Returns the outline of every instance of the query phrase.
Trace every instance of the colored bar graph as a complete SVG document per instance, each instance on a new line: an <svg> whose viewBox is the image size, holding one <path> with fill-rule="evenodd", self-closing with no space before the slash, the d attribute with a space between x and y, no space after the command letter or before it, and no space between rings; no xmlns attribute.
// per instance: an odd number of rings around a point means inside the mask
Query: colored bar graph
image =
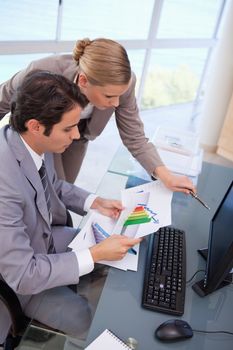
<svg viewBox="0 0 233 350"><path fill-rule="evenodd" d="M106 238L110 237L110 235L97 223L92 223L92 228L95 239L95 240L97 244L101 242ZM129 248L128 251L128 252L132 254L137 255L137 251L133 248Z"/></svg>
<svg viewBox="0 0 233 350"><path fill-rule="evenodd" d="M150 218L146 211L144 207L143 206L139 206L134 209L134 210L128 217L126 221L125 221L123 226L135 225L150 222L151 220L151 216Z"/></svg>
<svg viewBox="0 0 233 350"><path fill-rule="evenodd" d="M97 223L92 223L92 228L95 239L95 240L97 244L104 240L106 238L110 237L110 235Z"/></svg>

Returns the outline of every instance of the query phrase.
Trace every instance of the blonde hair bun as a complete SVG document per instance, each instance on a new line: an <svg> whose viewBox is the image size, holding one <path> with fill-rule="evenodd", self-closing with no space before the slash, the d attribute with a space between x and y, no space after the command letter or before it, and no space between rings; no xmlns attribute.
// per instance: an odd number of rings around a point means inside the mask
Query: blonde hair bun
<svg viewBox="0 0 233 350"><path fill-rule="evenodd" d="M75 46L73 50L73 57L76 62L78 62L80 58L84 53L86 46L89 46L91 44L91 40L89 38L85 38L81 40L79 40L77 41Z"/></svg>
<svg viewBox="0 0 233 350"><path fill-rule="evenodd" d="M103 86L108 85L124 85L129 83L131 76L131 68L127 53L124 47L117 42L106 38L99 38L92 40L85 38L85 39L77 41L73 53L73 58L77 66L77 74L84 73L88 81L93 85Z"/></svg>

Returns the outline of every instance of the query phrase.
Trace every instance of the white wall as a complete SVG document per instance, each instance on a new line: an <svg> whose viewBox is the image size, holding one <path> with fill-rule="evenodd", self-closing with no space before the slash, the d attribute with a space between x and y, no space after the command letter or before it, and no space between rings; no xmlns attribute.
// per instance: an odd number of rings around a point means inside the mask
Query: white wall
<svg viewBox="0 0 233 350"><path fill-rule="evenodd" d="M215 49L209 71L205 97L203 105L201 118L202 122L200 134L200 141L202 145L211 150L215 150L227 110L228 105L233 91L233 40L232 36L233 30L233 0L229 1L229 2L225 12L225 19L222 26L218 44Z"/></svg>

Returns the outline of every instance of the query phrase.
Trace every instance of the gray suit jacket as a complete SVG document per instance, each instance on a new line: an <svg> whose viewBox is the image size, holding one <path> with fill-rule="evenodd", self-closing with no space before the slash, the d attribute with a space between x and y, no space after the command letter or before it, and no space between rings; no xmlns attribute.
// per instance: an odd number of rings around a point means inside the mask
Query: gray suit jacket
<svg viewBox="0 0 233 350"><path fill-rule="evenodd" d="M150 175L156 167L163 164L153 144L145 137L143 124L140 118L135 96L135 87L136 79L134 74L132 74L132 81L128 90L120 98L120 105L116 108L109 108L105 110L100 110L94 108L90 119L87 120L85 127L81 132L82 137L80 141L69 146L77 148L72 152L69 148L63 155L70 152L70 158L64 166L72 164L70 160L77 164L77 171L79 170L85 153L84 141L93 140L102 132L114 111L115 113L116 122L123 144L127 147L130 152L146 170ZM24 77L28 72L34 69L39 69L48 70L64 76L73 81L77 71L77 66L71 55L58 55L44 58L33 62L25 69L15 75L9 80L0 86L0 117L3 117L9 110L9 105L11 97L13 93Z"/></svg>
<svg viewBox="0 0 233 350"><path fill-rule="evenodd" d="M89 193L64 181L57 179L53 164L53 158L51 154L45 154L45 160L50 190L53 221L50 225L43 187L36 167L30 155L18 134L8 126L0 130L0 234L1 238L0 251L0 278L4 279L18 295L24 307L32 295L54 287L78 283L79 279L79 268L76 256L73 252L65 252L67 247L67 235L71 232L74 237L75 229L64 227L66 220L66 208L82 215L86 214L83 209L84 203ZM5 311L0 303L0 342L9 325L6 324ZM50 236L52 233L57 250L57 254L47 254Z"/></svg>

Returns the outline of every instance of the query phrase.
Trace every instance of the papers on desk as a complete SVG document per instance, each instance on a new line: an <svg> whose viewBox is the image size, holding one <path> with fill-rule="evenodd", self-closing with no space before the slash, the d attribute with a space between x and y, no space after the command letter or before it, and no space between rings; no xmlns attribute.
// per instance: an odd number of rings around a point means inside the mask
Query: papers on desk
<svg viewBox="0 0 233 350"><path fill-rule="evenodd" d="M155 145L160 156L165 165L167 166L170 171L180 174L184 174L188 176L195 177L201 172L203 154L203 150L199 148L199 138L197 134L186 130L181 130L173 128L163 127L158 127L156 131L152 141Z"/></svg>
<svg viewBox="0 0 233 350"><path fill-rule="evenodd" d="M198 152L199 144L199 138L196 133L185 130L178 129L164 126L159 126L156 130L152 141L157 147L171 152L175 152L179 154L190 155L196 154Z"/></svg>
<svg viewBox="0 0 233 350"><path fill-rule="evenodd" d="M131 237L142 237L157 231L160 227L170 225L171 223L171 208L172 192L165 187L160 181L156 181L131 188L123 190L121 194L122 202L125 209L122 212L118 220L114 220L99 213L93 210L89 218L83 228L71 243L69 247L76 250L81 250L93 246L112 234L122 234ZM128 270L137 271L139 251L139 244L130 249L122 260L118 261L99 261L101 263L124 270Z"/></svg>
<svg viewBox="0 0 233 350"><path fill-rule="evenodd" d="M162 160L169 170L176 173L194 177L198 175L201 172L203 155L203 150L199 149L197 154L191 155L180 154L158 148L157 150Z"/></svg>

